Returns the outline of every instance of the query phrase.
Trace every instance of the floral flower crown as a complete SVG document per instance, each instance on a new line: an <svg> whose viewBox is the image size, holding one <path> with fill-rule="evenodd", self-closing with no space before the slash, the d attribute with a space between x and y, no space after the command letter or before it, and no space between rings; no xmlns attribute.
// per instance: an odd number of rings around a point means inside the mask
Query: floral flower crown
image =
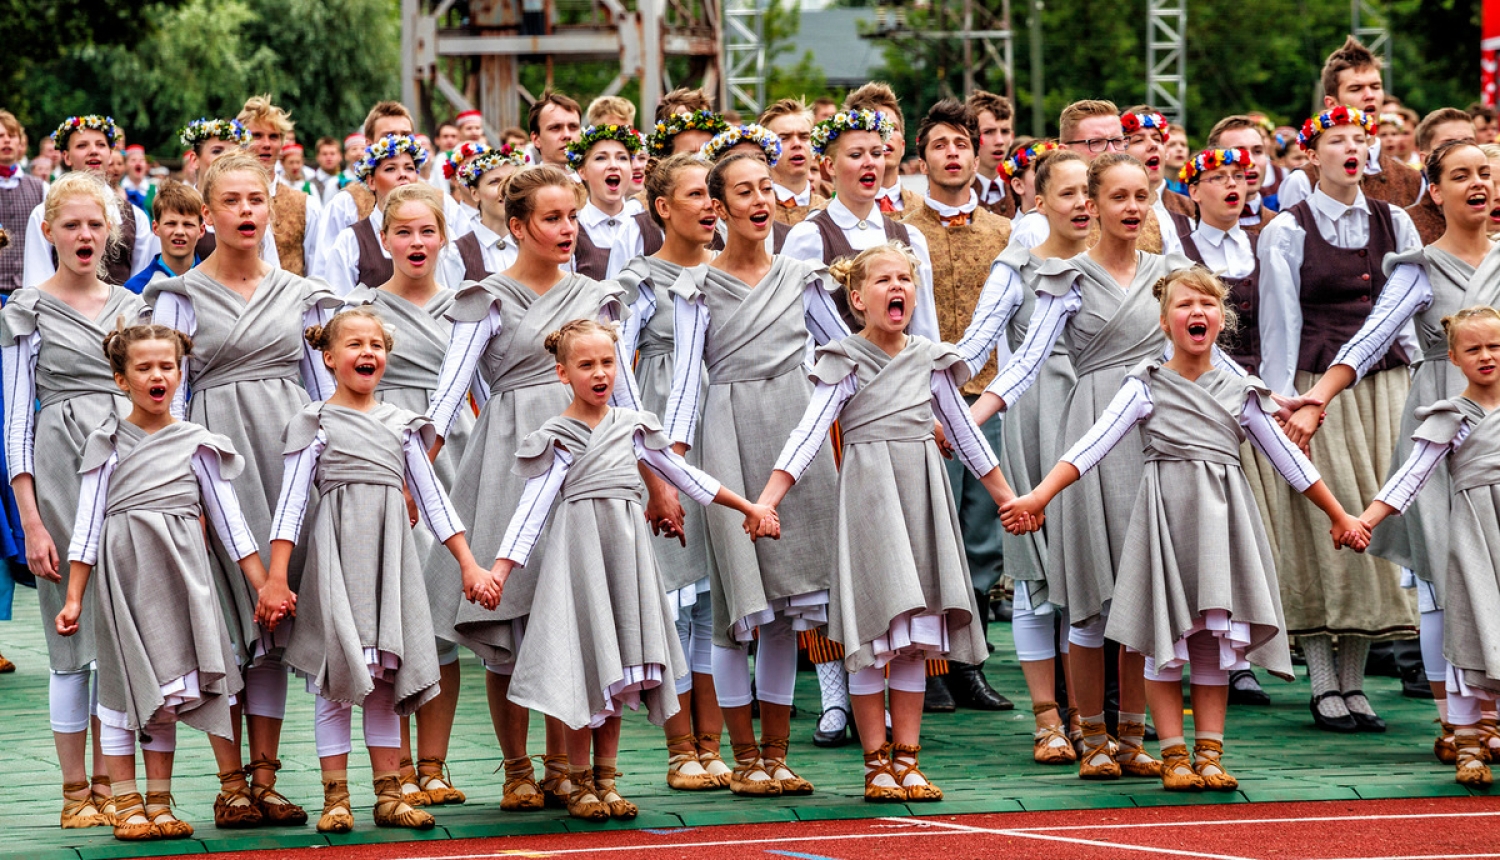
<svg viewBox="0 0 1500 860"><path fill-rule="evenodd" d="M700 110L692 113L674 113L657 122L648 140L648 151L651 156L660 158L670 154L673 140L677 135L685 131L705 131L715 136L729 130L728 124L720 115L708 110Z"/></svg>
<svg viewBox="0 0 1500 860"><path fill-rule="evenodd" d="M451 181L455 178L459 166L472 158L489 150L488 144L471 141L464 143L446 154L442 167L444 178Z"/></svg>
<svg viewBox="0 0 1500 860"><path fill-rule="evenodd" d="M590 126L584 129L577 140L570 142L566 149L566 155L569 166L576 169L582 165L590 148L603 141L614 140L622 143L628 153L633 155L641 149L640 138L632 127L612 124L606 125Z"/></svg>
<svg viewBox="0 0 1500 860"><path fill-rule="evenodd" d="M1226 165L1237 164L1245 167L1251 165L1251 156L1248 149L1235 148L1233 149L1205 149L1194 156L1179 170L1179 180L1189 184L1195 183L1201 174L1217 169Z"/></svg>
<svg viewBox="0 0 1500 860"><path fill-rule="evenodd" d="M1042 155L1060 149L1060 145L1051 141L1041 141L1025 147L1003 161L999 168L1007 179L1013 178L1033 166Z"/></svg>
<svg viewBox="0 0 1500 860"><path fill-rule="evenodd" d="M1381 113L1378 118L1378 123L1393 125L1398 131L1405 130L1407 124L1405 117L1398 113L1389 112L1391 113Z"/></svg>
<svg viewBox="0 0 1500 860"><path fill-rule="evenodd" d="M110 147L113 147L120 134L119 130L111 116L86 115L82 116L72 116L63 121L50 136L59 149L66 150L70 137L78 131L86 129L98 131L104 134Z"/></svg>
<svg viewBox="0 0 1500 860"><path fill-rule="evenodd" d="M894 134L895 127L894 123L887 114L881 111L863 110L845 110L837 113L816 125L811 134L811 147L818 156L824 155L828 147L842 134L849 131L868 131L876 133L884 143Z"/></svg>
<svg viewBox="0 0 1500 860"><path fill-rule="evenodd" d="M1166 117L1157 111L1147 113L1127 113L1121 116L1122 131L1127 135L1139 133L1144 129L1155 129L1160 131L1162 138L1162 143L1166 143L1170 138L1169 123Z"/></svg>
<svg viewBox="0 0 1500 860"><path fill-rule="evenodd" d="M508 164L520 168L525 166L526 162L525 154L506 143L498 147L486 147L482 152L462 162L456 169L457 180L472 190L476 190L483 175L491 170Z"/></svg>
<svg viewBox="0 0 1500 860"><path fill-rule="evenodd" d="M1376 132L1377 121L1375 117L1359 109L1340 105L1325 111L1305 121L1297 139L1299 147L1304 150L1312 150L1316 139L1324 132L1334 127L1344 125L1355 125L1361 127L1369 136Z"/></svg>
<svg viewBox="0 0 1500 860"><path fill-rule="evenodd" d="M774 167L779 160L782 150L782 146L778 136L759 124L751 123L732 128L715 136L700 149L699 155L711 162L716 162L734 146L746 142L755 144L763 150L768 164Z"/></svg>
<svg viewBox="0 0 1500 860"><path fill-rule="evenodd" d="M189 123L179 131L179 137L183 146L192 149L209 140L216 139L233 142L243 147L250 142L250 135L242 123L237 119L215 119L201 118Z"/></svg>
<svg viewBox="0 0 1500 860"><path fill-rule="evenodd" d="M429 157L428 151L412 136L392 134L384 137L364 149L364 156L355 163L354 168L356 178L363 182L367 181L380 163L402 153L407 153L412 157L415 167L419 170L425 165Z"/></svg>

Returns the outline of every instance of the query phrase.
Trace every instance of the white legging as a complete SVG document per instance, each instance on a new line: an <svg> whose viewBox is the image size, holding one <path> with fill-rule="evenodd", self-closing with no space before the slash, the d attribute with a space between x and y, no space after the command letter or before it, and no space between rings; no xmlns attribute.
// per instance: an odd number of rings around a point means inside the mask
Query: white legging
<svg viewBox="0 0 1500 860"><path fill-rule="evenodd" d="M394 690L390 681L375 679L374 686L361 705L363 734L366 746L372 748L400 748L400 719L394 711ZM330 701L319 695L315 703L315 740L318 757L323 757L351 753L352 719L352 705Z"/></svg>
<svg viewBox="0 0 1500 860"><path fill-rule="evenodd" d="M1107 622L1107 612L1102 612L1080 625L1073 625L1068 628L1068 641L1073 645L1086 648L1103 649L1105 642L1105 630Z"/></svg>
<svg viewBox="0 0 1500 860"><path fill-rule="evenodd" d="M759 627L758 647L755 663L755 694L751 689L747 650L714 645L712 651L712 667L717 699L721 709L748 706L755 696L767 703L788 706L792 705L797 663L796 637L790 621L781 616L770 623Z"/></svg>
<svg viewBox="0 0 1500 860"><path fill-rule="evenodd" d="M701 593L694 605L680 610L676 622L676 630L683 652L691 671L676 681L676 691L679 696L692 691L694 674L713 674L714 668L712 638L712 612L711 601L707 593Z"/></svg>
<svg viewBox="0 0 1500 860"><path fill-rule="evenodd" d="M1037 662L1054 660L1059 651L1067 654L1069 642L1068 624L1066 611L1058 609L1040 614L1030 609L1023 611L1018 609L1013 613L1012 630L1018 660L1022 662ZM1061 619L1062 633L1056 629L1056 622Z"/></svg>
<svg viewBox="0 0 1500 860"><path fill-rule="evenodd" d="M245 686L242 697L245 715L281 720L285 718L288 684L288 670L282 663L262 663L245 671Z"/></svg>
<svg viewBox="0 0 1500 860"><path fill-rule="evenodd" d="M100 742L102 754L110 756L133 756L138 737L142 750L166 753L175 752L177 721L176 715L161 708L139 733L107 724L100 724Z"/></svg>
<svg viewBox="0 0 1500 860"><path fill-rule="evenodd" d="M1443 653L1444 623L1444 613L1442 609L1422 612L1419 617L1420 642L1424 672L1429 682L1443 682L1447 675L1448 663Z"/></svg>
<svg viewBox="0 0 1500 860"><path fill-rule="evenodd" d="M77 672L62 673L52 672L49 677L49 714L52 732L71 734L85 731L89 726L91 716L97 711L97 690L96 673L88 668Z"/></svg>
<svg viewBox="0 0 1500 860"><path fill-rule="evenodd" d="M1209 631L1201 630L1187 638L1188 662L1191 668L1190 680L1193 685L1206 686L1227 686L1229 682L1229 670L1221 668L1219 638ZM1160 670L1156 669L1153 658L1146 657L1145 679L1149 681L1176 682L1180 684L1183 674L1181 665Z"/></svg>
<svg viewBox="0 0 1500 860"><path fill-rule="evenodd" d="M924 693L926 688L926 670L925 661L920 655L908 654L899 656L890 661L885 668L871 666L860 670L850 676L849 690L851 695L883 695L888 685L892 691Z"/></svg>

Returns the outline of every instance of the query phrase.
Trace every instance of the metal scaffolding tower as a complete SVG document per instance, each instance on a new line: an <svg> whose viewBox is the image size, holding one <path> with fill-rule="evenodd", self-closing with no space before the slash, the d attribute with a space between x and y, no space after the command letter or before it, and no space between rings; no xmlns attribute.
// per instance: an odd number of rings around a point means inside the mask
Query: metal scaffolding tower
<svg viewBox="0 0 1500 860"><path fill-rule="evenodd" d="M1392 44L1389 37L1388 20L1388 11L1384 5L1376 0L1351 0L1351 16L1350 33L1371 51L1383 59L1383 83L1386 91L1390 92L1392 85Z"/></svg>
<svg viewBox="0 0 1500 860"><path fill-rule="evenodd" d="M904 6L897 3L883 3L877 7L876 27L871 33L862 34L869 38L899 40L906 39L932 42L957 41L961 43L961 56L957 58L963 68L963 93L953 93L944 80L942 86L945 95L961 98L979 88L975 71L988 66L998 69L1004 78L1004 94L1014 101L1014 50L1011 23L1011 0L917 0L910 8L927 12L924 27L914 28ZM942 78L942 70L934 70Z"/></svg>
<svg viewBox="0 0 1500 860"><path fill-rule="evenodd" d="M1186 92L1187 88L1185 43L1187 16L1186 0L1148 0L1147 67L1147 102L1174 122L1186 125Z"/></svg>
<svg viewBox="0 0 1500 860"><path fill-rule="evenodd" d="M759 115L766 103L766 88L767 58L765 46L765 18L763 0L723 0L724 88L718 103L726 109L737 110L750 117Z"/></svg>

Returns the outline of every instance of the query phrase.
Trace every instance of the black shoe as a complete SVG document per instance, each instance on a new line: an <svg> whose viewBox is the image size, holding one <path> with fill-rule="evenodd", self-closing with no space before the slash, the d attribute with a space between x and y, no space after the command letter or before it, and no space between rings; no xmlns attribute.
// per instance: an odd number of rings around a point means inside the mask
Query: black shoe
<svg viewBox="0 0 1500 860"><path fill-rule="evenodd" d="M1004 711L1014 709L1014 704L991 687L979 666L950 661L950 673L947 678L947 686L958 706L968 709L987 711Z"/></svg>
<svg viewBox="0 0 1500 860"><path fill-rule="evenodd" d="M1258 706L1267 706L1271 704L1271 700L1269 696L1260 685L1252 670L1235 670L1230 673L1228 700L1230 704Z"/></svg>
<svg viewBox="0 0 1500 860"><path fill-rule="evenodd" d="M824 711L819 716L819 726L823 715L831 711L841 711L845 716L846 723L843 728L835 732L825 732L818 728L814 730L812 743L816 746L826 748L842 747L852 742L854 735L854 725L851 713L846 708L835 706Z"/></svg>
<svg viewBox="0 0 1500 860"><path fill-rule="evenodd" d="M1322 714L1317 705L1324 699L1332 697L1341 697L1341 693L1336 690L1313 696L1310 701L1310 707L1316 727L1326 731L1338 733L1353 733L1361 730L1352 715L1348 715L1337 717L1329 717Z"/></svg>
<svg viewBox="0 0 1500 860"><path fill-rule="evenodd" d="M1429 700L1434 699L1431 684L1427 681L1425 673L1420 667L1416 667L1414 672L1403 667L1402 676L1402 693L1404 697Z"/></svg>
<svg viewBox="0 0 1500 860"><path fill-rule="evenodd" d="M1400 673L1396 653L1392 643L1388 641L1372 643L1367 658L1365 676L1387 677L1400 678Z"/></svg>
<svg viewBox="0 0 1500 860"><path fill-rule="evenodd" d="M926 681L926 686L923 709L924 713L951 713L955 711L957 706L954 698L949 689L944 683L942 677L934 676L927 676Z"/></svg>
<svg viewBox="0 0 1500 860"><path fill-rule="evenodd" d="M1359 732L1380 733L1385 732L1387 727L1385 721L1377 715L1368 715L1356 712L1350 708L1350 715ZM1364 696L1363 691L1346 691L1342 694L1345 699L1354 696Z"/></svg>

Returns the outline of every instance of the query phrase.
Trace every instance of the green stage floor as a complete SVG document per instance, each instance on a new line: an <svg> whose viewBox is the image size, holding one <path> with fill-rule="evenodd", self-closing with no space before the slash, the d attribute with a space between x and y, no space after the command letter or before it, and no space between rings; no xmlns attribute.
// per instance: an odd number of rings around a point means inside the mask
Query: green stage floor
<svg viewBox="0 0 1500 860"><path fill-rule="evenodd" d="M356 749L350 772L359 828L352 834L328 839L311 828L217 831L212 824L212 801L218 789L208 743L192 729L180 728L174 791L183 817L198 828L193 840L141 845L115 842L106 828L66 832L58 828L60 776L48 728L46 658L34 591L17 588L14 621L0 625L0 652L19 665L16 674L0 675L0 815L6 826L0 857L68 860L321 845L538 834L610 827L657 828L901 815L902 807L864 805L859 748L820 750L810 745L818 699L814 674L799 675L798 699L803 715L793 721L792 764L818 787L813 797L763 800L739 799L727 793L678 793L666 789L663 734L637 712L626 717L620 762L622 791L643 810L631 825L578 823L559 812L504 814L498 808L503 778L494 772L501 758L488 721L481 667L468 655L464 663L464 689L449 760L454 780L469 795L467 805L434 809L439 827L427 833L377 829L369 821L369 761ZM1157 806L1178 804L1428 797L1467 794L1431 753L1435 712L1430 702L1402 698L1396 679L1370 678L1368 696L1391 727L1385 735L1335 736L1312 729L1306 683L1266 682L1274 703L1269 708L1231 708L1225 761L1240 780L1239 792L1169 796L1151 779L1083 784L1071 767L1043 767L1030 760L1032 717L1006 624L993 624L989 635L998 648L986 668L993 685L1018 704L1014 712L929 715L924 722L923 770L947 793L944 803L914 806L913 815ZM311 727L312 700L293 679L283 744L280 789L315 815L322 801ZM533 752L541 753L540 719L532 726Z"/></svg>

